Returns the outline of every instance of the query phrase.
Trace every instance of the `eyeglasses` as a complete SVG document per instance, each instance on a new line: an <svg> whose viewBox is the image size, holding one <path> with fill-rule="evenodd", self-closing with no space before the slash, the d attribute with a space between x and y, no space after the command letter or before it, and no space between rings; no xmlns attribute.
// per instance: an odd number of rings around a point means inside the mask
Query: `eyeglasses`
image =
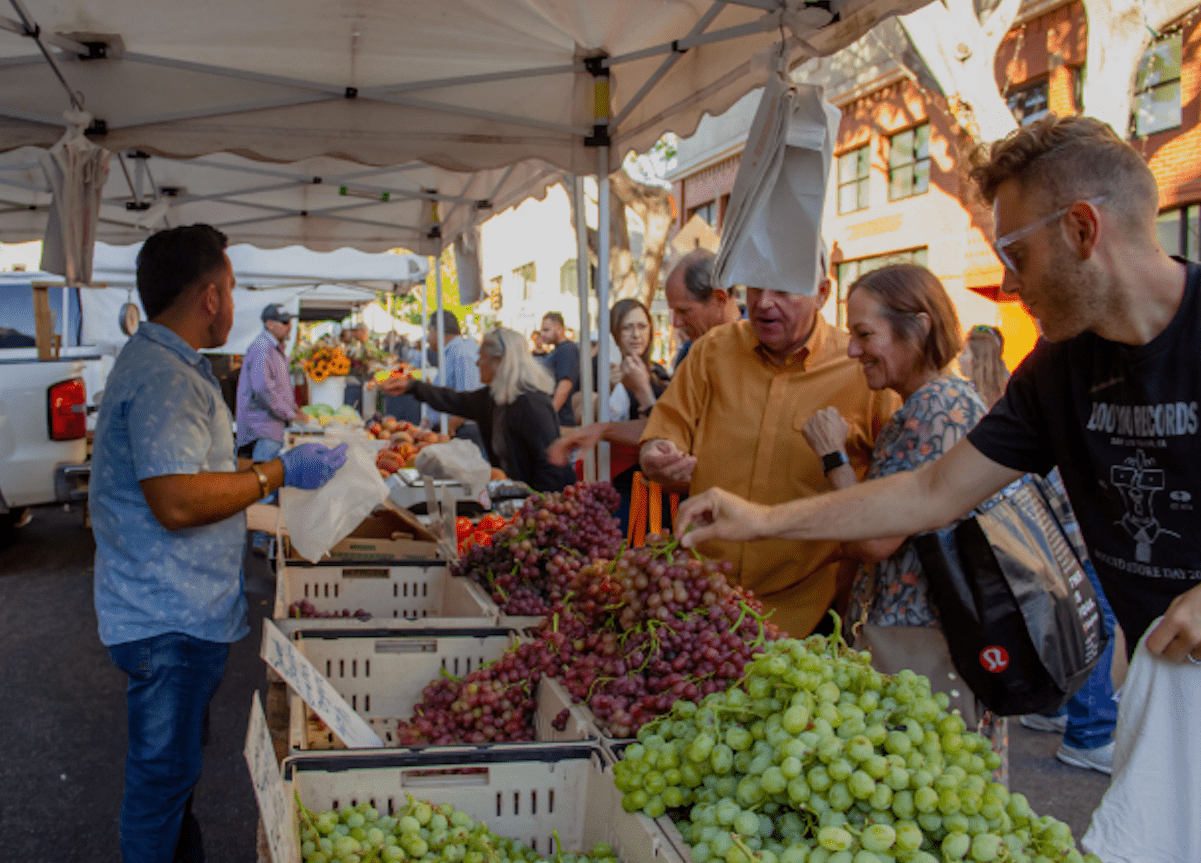
<svg viewBox="0 0 1201 863"><path fill-rule="evenodd" d="M1005 267L1011 271L1014 275L1018 275L1018 267L1006 252L1007 248L1014 243L1032 234L1050 222L1061 217L1069 211L1076 202L1075 202L1023 227L1017 229L997 239L992 245L997 256ZM1085 199L1084 202L1095 206L1108 198L1107 194Z"/></svg>

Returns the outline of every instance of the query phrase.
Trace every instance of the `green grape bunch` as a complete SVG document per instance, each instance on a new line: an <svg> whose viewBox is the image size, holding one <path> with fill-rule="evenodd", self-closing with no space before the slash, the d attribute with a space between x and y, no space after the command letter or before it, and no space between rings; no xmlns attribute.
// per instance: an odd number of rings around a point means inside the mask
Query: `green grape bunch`
<svg viewBox="0 0 1201 863"><path fill-rule="evenodd" d="M409 803L392 815L383 815L366 801L351 807L314 813L305 808L297 795L296 802L300 817L301 854L304 863L474 863L542 863L547 860L519 841L499 836L491 831L484 822L478 821L446 804L437 805L409 797ZM564 852L558 846L551 860L555 863L620 863L608 843L598 843L587 853Z"/></svg>
<svg viewBox="0 0 1201 863"><path fill-rule="evenodd" d="M890 677L871 669L869 654L848 649L837 631L833 636L771 642L749 663L739 684L696 703L678 701L669 713L642 728L613 771L626 810L657 818L669 813L690 848L693 863L1003 863L1101 863L1094 855L1081 856L1065 823L1033 814L1026 798L992 779L1002 760L985 737L967 730L960 714L947 712L947 695L931 691L929 679L906 670Z"/></svg>

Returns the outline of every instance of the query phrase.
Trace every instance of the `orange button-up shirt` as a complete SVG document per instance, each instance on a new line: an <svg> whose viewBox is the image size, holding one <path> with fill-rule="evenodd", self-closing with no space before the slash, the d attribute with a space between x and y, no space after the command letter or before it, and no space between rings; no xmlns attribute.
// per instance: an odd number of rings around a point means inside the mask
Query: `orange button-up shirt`
<svg viewBox="0 0 1201 863"><path fill-rule="evenodd" d="M861 480L870 463L876 434L901 403L892 391L871 392L856 361L847 357L848 334L833 327L819 315L806 345L781 366L764 351L747 320L719 326L694 343L664 394L657 401L641 440L664 439L698 458L689 489L692 495L716 486L760 504L776 504L825 492L830 488L816 455L803 437L802 426L819 408L834 406L843 414L850 428L846 454ZM768 539L749 543L709 542L698 549L707 556L734 562L736 579L775 611L771 619L792 637L804 637L810 633L834 600L842 556L837 542Z"/></svg>

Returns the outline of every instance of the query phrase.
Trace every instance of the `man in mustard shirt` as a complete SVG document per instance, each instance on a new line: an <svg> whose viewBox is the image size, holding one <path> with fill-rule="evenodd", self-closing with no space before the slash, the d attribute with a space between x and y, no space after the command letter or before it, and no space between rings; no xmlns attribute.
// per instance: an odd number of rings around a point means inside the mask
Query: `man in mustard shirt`
<svg viewBox="0 0 1201 863"><path fill-rule="evenodd" d="M819 312L830 292L830 280L823 278L814 297L748 287L748 319L717 326L694 343L665 393L659 398L641 438L640 468L651 479L667 485L686 485L692 495L716 486L763 505L783 502L828 491L827 473L851 469L862 479L870 462L876 434L900 404L894 393L869 391L858 362L847 357L848 335L824 321ZM699 548L704 555L734 562L735 579L775 611L771 619L792 637L810 635L835 602L842 559L838 542L765 540L753 543L714 541ZM819 408L835 406L852 426L845 450L815 455L801 429Z"/></svg>

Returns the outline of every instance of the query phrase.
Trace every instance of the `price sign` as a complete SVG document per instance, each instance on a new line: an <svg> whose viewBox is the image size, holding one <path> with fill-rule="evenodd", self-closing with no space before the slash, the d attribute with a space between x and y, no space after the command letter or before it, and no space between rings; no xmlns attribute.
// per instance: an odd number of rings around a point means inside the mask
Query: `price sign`
<svg viewBox="0 0 1201 863"><path fill-rule="evenodd" d="M250 719L244 751L264 827L271 857L274 863L292 863L300 858L280 771L259 697L257 692L253 695Z"/></svg>
<svg viewBox="0 0 1201 863"><path fill-rule="evenodd" d="M270 620L265 620L261 656L314 711L349 749L382 748L384 744L362 717L357 714L319 671Z"/></svg>

